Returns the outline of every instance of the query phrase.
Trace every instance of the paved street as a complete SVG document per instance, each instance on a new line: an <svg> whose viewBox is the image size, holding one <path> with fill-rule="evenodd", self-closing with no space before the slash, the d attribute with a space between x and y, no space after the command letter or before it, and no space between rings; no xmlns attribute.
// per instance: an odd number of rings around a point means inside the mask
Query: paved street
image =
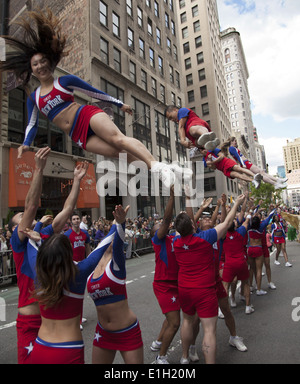
<svg viewBox="0 0 300 384"><path fill-rule="evenodd" d="M295 242L287 242L287 248L289 260L294 266L290 268L284 267L284 258L280 257L281 266L274 266L274 253L271 257L272 280L278 288L273 291L268 290L266 276L263 277L262 288L269 291L267 295L259 297L253 294L251 299L255 309L254 313L250 315L244 315L244 303L240 301L237 294L237 307L232 309L236 322L238 335L244 338L248 351L243 353L236 350L228 344L229 335L224 320L218 320L217 333L217 364L266 364L289 364L300 363L300 286L299 282L300 270L300 244ZM138 317L143 335L145 363L150 364L155 361L155 354L149 348L159 331L164 318L161 313L152 290L152 285L154 269L154 255L150 254L127 261L127 285L129 301L131 307ZM0 363L17 363L16 332L14 323L16 318L18 290L16 286L1 286L0 287ZM96 325L96 312L93 302L87 297L84 304L84 316L88 319L84 326L83 335L85 343L85 357L86 363L91 363L91 350L94 330ZM169 361L177 365L181 356L180 337L178 332L169 351ZM204 360L201 351L201 331L197 340L197 347L200 360L198 364L203 364ZM115 361L116 365L122 363L121 357L118 353Z"/></svg>

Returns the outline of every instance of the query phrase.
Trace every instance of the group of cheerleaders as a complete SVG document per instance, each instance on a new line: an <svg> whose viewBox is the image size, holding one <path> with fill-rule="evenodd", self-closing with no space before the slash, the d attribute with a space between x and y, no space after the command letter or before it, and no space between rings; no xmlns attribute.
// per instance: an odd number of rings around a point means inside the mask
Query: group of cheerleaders
<svg viewBox="0 0 300 384"><path fill-rule="evenodd" d="M120 350L126 363L143 363L143 346L139 324L135 315L128 306L125 281L126 275L123 247L125 218L129 207L116 206L114 213L115 221L108 235L88 257L75 265L69 240L52 229L48 234L43 229L31 231L29 219L36 208L41 190L41 176L49 151L47 147L36 152L36 171L26 201L24 214L19 214L16 228L12 237L12 249L19 266L18 279L20 291L18 323L19 362L44 363L84 363L84 350L80 327L81 313L85 287L96 304L98 319L93 348L93 363L113 363L116 350ZM176 173L182 173L189 179L192 175L191 170L177 165L158 162L140 141L123 135L106 113L93 105L79 105L74 98L74 91L80 91L93 98L112 103L128 114L133 114L131 107L93 87L76 76L70 75L54 78L54 71L61 59L68 54L66 47L67 40L62 31L61 22L48 10L44 12L33 11L17 22L24 32L21 38L13 36L1 36L8 47L5 60L0 63L0 72L13 71L28 92L27 104L28 120L24 141L18 150L19 157L29 150L38 129L39 111L70 137L77 145L90 152L112 158L118 157L120 153L126 152L128 163L137 160L144 161L152 172L158 173L164 187L171 189L176 181ZM257 189L262 180L279 188L285 188L285 180L271 177L244 157L238 149L236 140L232 138L219 149L220 142L207 123L202 120L190 109L171 106L165 112L166 117L178 124L180 143L187 148L197 147L203 156L204 165L220 171L227 177L253 183ZM262 222L258 216L254 216L248 233L250 240L248 255L256 272L258 294L264 294L260 287L261 279L263 233L270 217ZM210 253L214 243L227 233L229 221L234 219L233 210L225 224L218 226L210 232L210 236L195 236L198 230L187 220L180 235L196 237L200 247L204 244ZM284 232L279 221L274 221L273 233L275 244L284 244ZM40 82L40 86L31 93L27 89L32 75ZM84 168L78 171L81 179L84 172ZM227 149L235 161L227 157ZM211 354L207 361L213 362L214 358ZM182 279L189 285L190 280L186 277ZM186 217L181 217L183 224ZM205 343L212 339L207 337ZM188 227L191 233L186 233Z"/></svg>

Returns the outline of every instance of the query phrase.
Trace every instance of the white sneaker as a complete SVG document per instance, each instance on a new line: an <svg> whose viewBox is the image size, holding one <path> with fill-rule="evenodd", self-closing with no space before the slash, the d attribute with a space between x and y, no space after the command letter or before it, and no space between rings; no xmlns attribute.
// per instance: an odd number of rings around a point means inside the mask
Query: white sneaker
<svg viewBox="0 0 300 384"><path fill-rule="evenodd" d="M251 304L250 306L246 306L245 310L245 314L250 314L254 312L255 311L253 306Z"/></svg>
<svg viewBox="0 0 300 384"><path fill-rule="evenodd" d="M260 186L260 182L254 179L252 181L253 186L254 184L255 189L259 189Z"/></svg>
<svg viewBox="0 0 300 384"><path fill-rule="evenodd" d="M183 176L186 182L192 179L193 173L192 169L185 167L186 168L181 167L176 163L171 163L173 164L169 164L168 166L171 170L172 171L178 174L183 175Z"/></svg>
<svg viewBox="0 0 300 384"><path fill-rule="evenodd" d="M277 178L277 181L280 183L286 183L288 180L287 176L286 178Z"/></svg>
<svg viewBox="0 0 300 384"><path fill-rule="evenodd" d="M175 183L176 178L174 173L167 164L166 164L159 162L155 162L151 169L151 172L158 173L159 173L159 178L167 189L170 189Z"/></svg>
<svg viewBox="0 0 300 384"><path fill-rule="evenodd" d="M276 287L274 283L273 282L269 282L271 283L268 283L268 286L269 288L274 290L275 288L276 290Z"/></svg>
<svg viewBox="0 0 300 384"><path fill-rule="evenodd" d="M189 157L192 158L197 157L195 156L200 156L200 153L199 148L195 147L194 147L190 149L189 152Z"/></svg>
<svg viewBox="0 0 300 384"><path fill-rule="evenodd" d="M274 263L276 265L280 265L280 262L277 260L275 260Z"/></svg>
<svg viewBox="0 0 300 384"><path fill-rule="evenodd" d="M220 308L218 308L218 318L222 319L226 318L225 317Z"/></svg>
<svg viewBox="0 0 300 384"><path fill-rule="evenodd" d="M292 264L288 262L286 262L285 265L287 267L292 267Z"/></svg>
<svg viewBox="0 0 300 384"><path fill-rule="evenodd" d="M156 339L155 341L153 341L150 347L151 350L155 352L160 350L161 346L162 343L157 341Z"/></svg>
<svg viewBox="0 0 300 384"><path fill-rule="evenodd" d="M276 183L274 186L276 190L279 189L283 189L287 187L289 185L286 183Z"/></svg>
<svg viewBox="0 0 300 384"><path fill-rule="evenodd" d="M235 299L235 298L230 297L229 301L230 299L230 306L233 308L237 307L237 305Z"/></svg>
<svg viewBox="0 0 300 384"><path fill-rule="evenodd" d="M238 336L234 337L231 336L229 340L229 344L234 347L238 349L239 351L243 352L247 351L247 348L243 342L243 340L242 338Z"/></svg>
<svg viewBox="0 0 300 384"><path fill-rule="evenodd" d="M220 143L220 140L217 138L213 140L208 142L204 145L205 149L208 149L206 150L211 151L215 150Z"/></svg>
<svg viewBox="0 0 300 384"><path fill-rule="evenodd" d="M196 346L195 345L191 345L189 349L189 359L193 362L199 361L199 357L196 350Z"/></svg>
<svg viewBox="0 0 300 384"><path fill-rule="evenodd" d="M159 364L169 364L168 359L167 361L167 356L159 356L159 354L156 358L156 363Z"/></svg>
<svg viewBox="0 0 300 384"><path fill-rule="evenodd" d="M213 132L209 132L204 134L203 134L198 138L197 143L200 147L203 147L206 143L215 139L216 139L216 134Z"/></svg>
<svg viewBox="0 0 300 384"><path fill-rule="evenodd" d="M267 291L265 291L261 289L256 291L256 295L259 296L266 295L267 293Z"/></svg>
<svg viewBox="0 0 300 384"><path fill-rule="evenodd" d="M187 358L181 357L180 362L180 364L189 364L190 362L189 358Z"/></svg>

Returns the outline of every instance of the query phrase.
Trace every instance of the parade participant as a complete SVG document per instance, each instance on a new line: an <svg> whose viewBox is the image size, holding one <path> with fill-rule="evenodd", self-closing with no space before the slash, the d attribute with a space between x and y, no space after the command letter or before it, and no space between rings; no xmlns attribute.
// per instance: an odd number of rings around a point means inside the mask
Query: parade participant
<svg viewBox="0 0 300 384"><path fill-rule="evenodd" d="M197 116L195 112L190 109L186 108L180 108L180 109L173 105L169 105L165 110L165 114L166 118L178 124L178 134L180 139L180 143L186 148L190 148L194 147L203 146L209 150L213 150L220 144L220 140L216 138L215 133L211 131L211 129L208 123Z"/></svg>
<svg viewBox="0 0 300 384"><path fill-rule="evenodd" d="M223 242L223 246L226 260L222 276L223 284L228 294L230 284L236 279L241 281L241 290L245 298L246 304L245 313L250 314L255 311L250 302L250 297L249 274L247 259L247 253L245 247L248 241L247 231L251 216L249 214L243 224L237 228L235 221L232 224L229 229Z"/></svg>
<svg viewBox="0 0 300 384"><path fill-rule="evenodd" d="M213 169L217 169L223 173L227 177L233 179L237 178L244 181L248 182L252 182L256 189L258 189L262 178L260 174L255 175L247 169L243 168L238 165L232 160L228 158L223 154L219 148L217 148L213 151L209 151L203 147L200 147L200 152L203 156L204 166Z"/></svg>
<svg viewBox="0 0 300 384"><path fill-rule="evenodd" d="M204 334L202 348L206 363L215 363L216 349L216 327L218 311L218 303L215 286L215 270L212 245L226 234L228 228L235 216L238 206L243 202L244 196L240 195L235 204L223 223L217 225L215 228L204 231L197 232L193 221L186 212L182 212L176 217L175 224L175 229L181 235L175 237L173 244L176 257L179 267L178 279L179 297L181 308L183 312L183 319L181 332L183 351L187 351L193 340L193 326L195 313L197 313L202 325Z"/></svg>
<svg viewBox="0 0 300 384"><path fill-rule="evenodd" d="M265 235L264 231L267 226L275 213L276 210L274 209L265 220L261 221L260 217L256 215L252 219L252 221L248 230L248 236L249 240L248 245L248 261L252 270L255 275L257 287L256 293L258 296L265 295L267 292L261 289L262 273L262 268L264 259L264 255L263 251L262 242Z"/></svg>
<svg viewBox="0 0 300 384"><path fill-rule="evenodd" d="M278 215L276 215L273 217L271 229L272 241L275 244L276 248L276 254L274 264L276 265L280 265L280 263L278 260L281 250L285 259L285 266L290 267L293 265L288 261L288 258L286 250L286 237L284 228L282 224Z"/></svg>
<svg viewBox="0 0 300 384"><path fill-rule="evenodd" d="M286 182L287 178L282 179L280 178L276 178L268 174L262 169L255 165L244 156L238 148L237 138L231 137L229 140L222 144L221 150L225 156L228 156L228 151L237 163L243 168L245 168L251 171L253 175L257 174L261 174L264 182L273 185L277 189L284 188L287 186Z"/></svg>
<svg viewBox="0 0 300 384"><path fill-rule="evenodd" d="M77 262L81 261L89 255L91 251L90 242L90 237L87 231L80 229L80 222L81 222L79 214L75 212L71 216L71 228L64 233L69 239L71 243L73 251L73 260Z"/></svg>
<svg viewBox="0 0 300 384"><path fill-rule="evenodd" d="M153 247L155 254L155 270L153 286L153 290L162 311L165 317L159 337L151 344L151 349L160 351L155 361L159 364L163 364L168 363L167 356L168 349L180 325L180 307L178 297L178 267L172 244L175 235L169 235L169 229L172 219L174 203L174 189L172 186L170 193L170 197L167 204L162 222L154 225L151 231L151 238Z"/></svg>
<svg viewBox="0 0 300 384"><path fill-rule="evenodd" d="M113 213L116 223L111 228L114 232L114 238L109 238L105 239L99 244L98 249L106 248L94 270L89 277L87 283L87 289L90 296L93 300L95 304L98 318L93 345L92 360L93 364L112 364L117 351L119 350L126 364L143 364L143 343L139 323L135 315L129 307L127 298L126 285L126 276L125 255L123 250L123 246L125 235L124 229L126 216L129 206L124 209L119 204Z"/></svg>
<svg viewBox="0 0 300 384"><path fill-rule="evenodd" d="M18 354L18 359L19 363L27 363L28 358L38 331L41 321L39 308L35 300L32 296L33 286L33 278L34 274L29 267L28 242L26 237L23 232L25 228L23 218L26 214L27 207L25 203L25 213L20 212L11 219L10 226L17 227L13 233L12 242L13 248L18 249L20 246L23 251L20 253L13 253L17 266L22 261L22 265L17 273L19 290L19 312L17 320ZM49 237L54 233L60 233L67 219L74 208L77 200L80 188L80 182L85 175L88 168L88 163L84 162L77 165L74 171L74 177L71 191L65 202L62 210L54 219L48 215L44 216L40 221L35 224L35 230L41 231L41 236L44 240ZM39 201L38 195L41 191L40 179L37 183L36 180L31 184L26 200L29 204L35 201ZM36 153L36 158L40 157L41 149ZM25 223L29 224L30 220L25 219ZM22 260L22 252L25 254ZM51 225L46 224L52 221ZM27 301L29 305L24 305ZM33 192L36 191L36 196ZM33 221L32 228L35 222Z"/></svg>
<svg viewBox="0 0 300 384"><path fill-rule="evenodd" d="M152 172L156 172L167 189L175 183L175 174L168 165L158 162L141 142L134 138L125 136L116 126L107 114L97 107L89 105L81 106L74 100L74 91L80 91L96 99L112 103L125 112L132 114L132 110L130 106L98 90L76 76L70 75L55 78L53 73L61 58L68 55L66 48L67 37L62 33L62 24L49 9L46 13L32 11L28 13L29 21L23 18L17 23L24 31L24 35L20 38L9 36L2 36L10 50L6 52L6 61L0 62L0 71L13 71L18 79L22 80L25 87L28 83L32 74L38 79L41 85L27 98L28 118L28 123L23 144L19 147L18 152L19 157L28 150L35 137L38 127L38 115L39 111L64 132L68 134L75 143L90 152L108 157L117 158L121 152L127 153L128 163L138 159L143 161Z"/></svg>
<svg viewBox="0 0 300 384"><path fill-rule="evenodd" d="M37 151L35 155L35 167L31 184L25 200L25 205L24 212L20 212L13 216L10 221L9 226L12 232L11 243L14 261L16 266L17 282L19 290L18 307L18 316L16 322L18 346L18 364L26 364L28 357L28 353L35 339L41 323L40 311L35 299L31 297L30 293L34 287L33 276L28 265L27 238L23 231L27 228L32 228L37 211L42 188L43 171L51 149L47 147Z"/></svg>

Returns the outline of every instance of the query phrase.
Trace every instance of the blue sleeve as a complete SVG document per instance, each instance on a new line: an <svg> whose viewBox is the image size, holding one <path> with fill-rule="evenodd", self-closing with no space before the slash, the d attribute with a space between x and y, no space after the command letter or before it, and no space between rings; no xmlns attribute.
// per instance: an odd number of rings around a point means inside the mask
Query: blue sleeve
<svg viewBox="0 0 300 384"><path fill-rule="evenodd" d="M23 143L23 145L30 146L34 139L37 133L38 127L38 120L39 112L37 107L34 101L33 101L35 97L35 93L34 91L27 99L27 106L28 120L28 124L25 133L25 137Z"/></svg>
<svg viewBox="0 0 300 384"><path fill-rule="evenodd" d="M83 260L78 263L78 267L82 277L82 275L86 278L93 272L103 255L113 240L115 235L116 229L116 225L112 225L112 226L108 234L96 248L89 254L87 258Z"/></svg>
<svg viewBox="0 0 300 384"><path fill-rule="evenodd" d="M229 152L232 157L241 165L242 165L243 167L244 163L242 160L235 147L231 146L229 148Z"/></svg>
<svg viewBox="0 0 300 384"><path fill-rule="evenodd" d="M90 243L90 236L86 230L82 230L82 232L84 232L87 237L86 238L85 242L86 244Z"/></svg>
<svg viewBox="0 0 300 384"><path fill-rule="evenodd" d="M261 232L269 225L270 221L276 212L276 209L274 209L266 219L262 222L261 222L259 230Z"/></svg>
<svg viewBox="0 0 300 384"><path fill-rule="evenodd" d="M34 231L38 232L39 233L40 233L43 227L43 223L39 221L38 221L35 226L34 229Z"/></svg>
<svg viewBox="0 0 300 384"><path fill-rule="evenodd" d="M177 114L178 121L182 119L183 118L188 117L188 116L190 112L191 111L187 108L180 108L178 111L178 116Z"/></svg>
<svg viewBox="0 0 300 384"><path fill-rule="evenodd" d="M125 259L124 247L125 231L125 223L123 224L116 224L116 229L115 236L113 244L113 249L112 268L114 272L120 278L126 278Z"/></svg>
<svg viewBox="0 0 300 384"><path fill-rule="evenodd" d="M93 98L113 104L120 108L122 107L124 103L122 101L115 98L93 87L88 83L76 76L72 75L67 75L59 78L59 82L64 88L68 88L71 90L79 91Z"/></svg>
<svg viewBox="0 0 300 384"><path fill-rule="evenodd" d="M13 251L17 253L23 252L26 250L28 239L29 238L25 237L24 241L21 241L18 235L18 225L14 230L11 237L10 241L11 245Z"/></svg>
<svg viewBox="0 0 300 384"><path fill-rule="evenodd" d="M206 231L201 231L198 233L194 234L194 236L199 237L208 242L212 245L218 240L217 235L217 231L213 228L214 229L204 230Z"/></svg>
<svg viewBox="0 0 300 384"><path fill-rule="evenodd" d="M215 148L212 152L215 156L218 156L221 151L219 148Z"/></svg>
<svg viewBox="0 0 300 384"><path fill-rule="evenodd" d="M164 238L160 239L158 238L157 234L158 230L157 230L151 240L152 240L152 242L156 245L160 245L165 242L165 239L166 235Z"/></svg>
<svg viewBox="0 0 300 384"><path fill-rule="evenodd" d="M247 235L247 229L243 226L239 226L241 227L237 228L237 232L244 237Z"/></svg>

